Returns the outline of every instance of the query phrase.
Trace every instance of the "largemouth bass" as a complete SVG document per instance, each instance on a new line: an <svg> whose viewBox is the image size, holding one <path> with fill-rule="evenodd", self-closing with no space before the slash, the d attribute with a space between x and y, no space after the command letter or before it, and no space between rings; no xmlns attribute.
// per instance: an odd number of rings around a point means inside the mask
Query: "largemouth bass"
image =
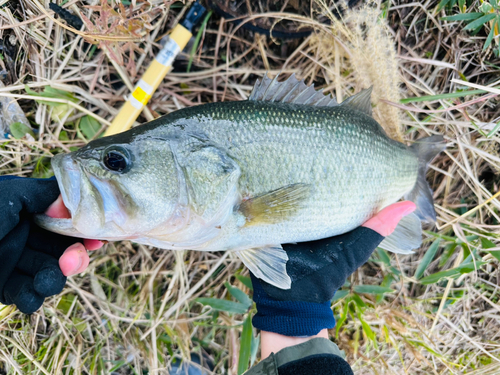
<svg viewBox="0 0 500 375"><path fill-rule="evenodd" d="M282 289L290 288L290 279L286 272L287 256L280 244L314 240L342 234L360 225L383 208L405 197L417 203L417 211L403 219L394 233L380 245L394 252L407 253L421 244L421 220L434 221L435 217L431 192L425 180L427 165L444 147L441 136L422 139L409 147L389 138L378 123L371 117L370 90L365 90L339 104L335 100L292 76L282 83L266 77L254 89L248 101L207 104L180 110L123 133L95 140L75 152L54 156L52 164L65 204L71 215L70 220L38 216L39 225L51 231L72 236L105 240L128 240L161 248L211 251L234 250L249 269L258 277Z"/></svg>

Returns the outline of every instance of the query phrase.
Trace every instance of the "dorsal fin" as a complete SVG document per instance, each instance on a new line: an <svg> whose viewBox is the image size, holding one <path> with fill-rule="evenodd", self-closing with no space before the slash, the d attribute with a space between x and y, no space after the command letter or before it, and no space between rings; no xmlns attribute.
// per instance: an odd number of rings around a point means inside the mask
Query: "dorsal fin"
<svg viewBox="0 0 500 375"><path fill-rule="evenodd" d="M347 106L351 108L362 112L372 117L371 96L373 85L370 88L362 90L362 91L350 97L343 101L340 105L343 106Z"/></svg>
<svg viewBox="0 0 500 375"><path fill-rule="evenodd" d="M314 85L307 86L303 80L299 81L293 73L286 81L278 82L279 73L274 79L269 78L266 73L262 80L257 80L255 85L249 98L250 101L256 101L277 102L299 104L314 106L328 106L330 107L339 105L335 99L329 95L325 95L322 90L315 90Z"/></svg>

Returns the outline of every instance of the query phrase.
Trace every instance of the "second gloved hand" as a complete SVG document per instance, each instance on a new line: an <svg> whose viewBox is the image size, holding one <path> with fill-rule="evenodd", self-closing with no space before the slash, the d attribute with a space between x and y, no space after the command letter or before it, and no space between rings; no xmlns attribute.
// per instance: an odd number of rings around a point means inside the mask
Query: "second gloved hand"
<svg viewBox="0 0 500 375"><path fill-rule="evenodd" d="M53 204L59 194L59 189L55 179L38 179L20 178L9 176L1 176L0 181L0 210L2 217L0 224L0 303L8 305L15 304L22 313L30 314L39 309L46 297L60 293L66 282L66 275L82 271L88 263L88 256L82 243L76 243L78 239L63 236L48 232L35 225L32 220L32 214L42 213L50 207L55 207L52 211L58 211L57 205ZM94 250L102 245L98 241L94 241L89 243ZM65 272L61 271L59 260L64 253L65 260L61 262ZM64 206L60 201L60 206Z"/></svg>
<svg viewBox="0 0 500 375"><path fill-rule="evenodd" d="M271 285L251 275L254 289L253 299L256 303L258 312L253 319L253 325L259 329L288 336L312 336L326 328L333 328L336 323L329 303L337 290L342 287L346 280L354 271L365 263L382 240L393 231L402 217L412 212L415 208L414 203L405 201L394 204L386 208L360 227L342 235L330 238L302 243L282 245L289 258L286 265L287 272L292 281L290 290L283 290Z"/></svg>

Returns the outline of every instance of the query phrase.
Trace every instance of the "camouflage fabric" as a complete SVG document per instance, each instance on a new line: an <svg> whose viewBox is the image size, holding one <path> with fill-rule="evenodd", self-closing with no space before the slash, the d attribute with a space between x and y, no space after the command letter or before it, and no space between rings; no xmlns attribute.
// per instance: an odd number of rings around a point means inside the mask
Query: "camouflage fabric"
<svg viewBox="0 0 500 375"><path fill-rule="evenodd" d="M315 338L301 344L285 348L276 353L271 353L271 355L243 374L246 375L278 375L278 367L290 362L298 360L309 356L321 354L333 354L345 359L345 353L339 349L337 345L329 340L322 338Z"/></svg>

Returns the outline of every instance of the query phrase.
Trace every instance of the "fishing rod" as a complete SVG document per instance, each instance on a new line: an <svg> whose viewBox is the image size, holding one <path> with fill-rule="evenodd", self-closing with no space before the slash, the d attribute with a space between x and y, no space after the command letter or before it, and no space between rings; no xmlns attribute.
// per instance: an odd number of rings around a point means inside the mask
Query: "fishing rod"
<svg viewBox="0 0 500 375"><path fill-rule="evenodd" d="M131 128L133 124L147 104L149 100L171 68L174 60L179 53L184 49L192 36L194 27L198 24L206 12L206 8L198 1L192 5L184 19L174 27L166 43L151 63L142 77L138 82L117 115L113 120L110 126L103 135L107 136L120 133Z"/></svg>
<svg viewBox="0 0 500 375"><path fill-rule="evenodd" d="M105 131L104 136L114 135L130 129L135 121L146 106L148 102L164 78L171 69L173 62L178 54L183 50L193 35L193 30L200 22L207 10L198 0L191 7L186 16L179 24L175 26L168 38L167 42L164 46L153 60L142 77L138 82L117 115L113 120L109 128ZM292 39L306 37L312 33L312 29L307 29L299 31L281 30L277 27L270 29L249 23L243 23L242 27L251 31L264 35L276 37L284 39ZM223 6L220 2L212 0L207 0L208 6L216 13L228 21L237 24L241 23L241 15L235 13ZM349 8L357 4L360 0L349 0Z"/></svg>

